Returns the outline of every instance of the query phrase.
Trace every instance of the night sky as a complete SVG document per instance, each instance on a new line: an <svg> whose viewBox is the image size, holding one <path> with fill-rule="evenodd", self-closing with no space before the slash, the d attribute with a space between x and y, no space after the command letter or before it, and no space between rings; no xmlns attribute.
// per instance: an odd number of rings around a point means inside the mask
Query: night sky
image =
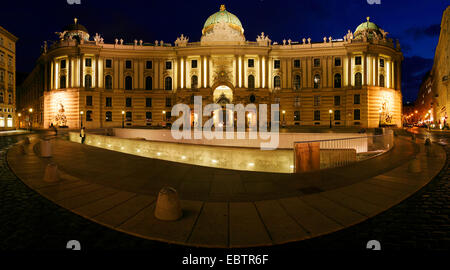
<svg viewBox="0 0 450 270"><path fill-rule="evenodd" d="M263 31L272 40L281 43L284 38L299 42L303 38L311 37L313 42L322 42L324 37L342 38L349 28L352 31L370 15L372 21L389 33L388 37L399 39L404 56L402 88L404 101L414 101L423 75L432 67L435 48L438 41L442 14L449 2L448 0L382 0L380 5L369 5L366 0L313 0L309 1L265 0L202 0L139 1L133 0L119 1L81 0L81 5L69 5L66 0L23 1L17 0L4 3L0 20L0 25L18 37L17 50L17 72L31 72L44 40L57 40L55 32L62 31L65 25L72 23L75 16L89 31L91 37L98 33L104 37L106 43L114 43L115 38L123 38L125 43L132 43L135 39L150 43L160 39L173 44L175 39L181 34L188 36L190 41L199 41L204 23L208 16L219 10L220 4L225 4L228 11L236 15L240 20L244 28L247 40L255 41L257 36Z"/></svg>

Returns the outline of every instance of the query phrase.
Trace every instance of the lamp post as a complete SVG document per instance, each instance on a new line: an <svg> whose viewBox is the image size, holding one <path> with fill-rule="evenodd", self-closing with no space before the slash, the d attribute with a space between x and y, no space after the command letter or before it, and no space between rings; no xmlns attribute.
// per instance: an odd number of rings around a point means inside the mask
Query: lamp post
<svg viewBox="0 0 450 270"><path fill-rule="evenodd" d="M122 113L122 128L124 128L124 119L125 111L120 112Z"/></svg>
<svg viewBox="0 0 450 270"><path fill-rule="evenodd" d="M380 107L379 112L379 128L381 128L381 116L382 110Z"/></svg>
<svg viewBox="0 0 450 270"><path fill-rule="evenodd" d="M19 129L20 129L21 125L21 118L20 120L21 116L21 113L18 113Z"/></svg>
<svg viewBox="0 0 450 270"><path fill-rule="evenodd" d="M283 117L283 124L282 122L284 128L285 124L285 115L286 111L284 110L282 111Z"/></svg>
<svg viewBox="0 0 450 270"><path fill-rule="evenodd" d="M330 108L329 113L330 119L330 123L329 128L332 128L332 112L333 112Z"/></svg>
<svg viewBox="0 0 450 270"><path fill-rule="evenodd" d="M80 129L84 128L83 127L83 117L84 111L80 111Z"/></svg>
<svg viewBox="0 0 450 270"><path fill-rule="evenodd" d="M29 117L29 121L30 131L32 131L32 116L33 108L29 108L29 115L30 113Z"/></svg>

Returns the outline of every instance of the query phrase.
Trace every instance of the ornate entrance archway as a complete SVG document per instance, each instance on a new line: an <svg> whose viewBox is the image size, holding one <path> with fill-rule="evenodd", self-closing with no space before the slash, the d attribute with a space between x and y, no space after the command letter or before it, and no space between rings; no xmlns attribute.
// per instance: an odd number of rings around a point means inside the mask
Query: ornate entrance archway
<svg viewBox="0 0 450 270"><path fill-rule="evenodd" d="M214 89L213 94L213 101L218 104L222 107L222 111L214 111L214 125L217 126L228 126L233 124L234 119L233 115L234 115L233 111L227 111L226 106L226 104L232 104L233 102L233 91L229 86L225 85L219 85ZM220 118L219 114L222 114L222 120L221 122Z"/></svg>

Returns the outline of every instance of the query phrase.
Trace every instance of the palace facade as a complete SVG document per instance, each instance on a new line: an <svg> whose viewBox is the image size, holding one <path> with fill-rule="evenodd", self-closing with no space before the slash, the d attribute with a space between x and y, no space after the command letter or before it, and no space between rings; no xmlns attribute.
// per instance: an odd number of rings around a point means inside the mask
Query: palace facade
<svg viewBox="0 0 450 270"><path fill-rule="evenodd" d="M15 64L16 60L15 49L15 44L18 38L2 27L0 25L0 130L6 130L15 129L17 124L15 100L16 100L16 85L15 81L16 75L16 69Z"/></svg>
<svg viewBox="0 0 450 270"><path fill-rule="evenodd" d="M138 39L129 44L118 38L111 44L105 43L100 34L91 37L87 29L76 20L59 34L59 40L49 46L44 44L42 53L35 68L21 87L17 105L25 112L33 107L33 126L48 128L51 124L59 126L97 128L128 126L162 126L174 121L170 110L175 103L189 104L193 109L194 96L202 96L204 106L209 103L228 104L280 104L279 120L282 126L327 126L331 122L335 126L377 127L381 125L400 126L402 102L401 87L401 63L403 58L398 41L394 43L383 30L369 19L359 25L354 32L349 30L343 38L324 37L322 42L312 42L310 38L304 38L300 41L284 40L280 43L272 42L266 34L261 33L254 42L246 40L240 20L222 5L219 11L210 16L204 24L200 42L190 42L188 37L182 35L172 44L161 41L148 43ZM249 113L246 118L251 122L255 116ZM191 119L194 124L197 116L192 113Z"/></svg>

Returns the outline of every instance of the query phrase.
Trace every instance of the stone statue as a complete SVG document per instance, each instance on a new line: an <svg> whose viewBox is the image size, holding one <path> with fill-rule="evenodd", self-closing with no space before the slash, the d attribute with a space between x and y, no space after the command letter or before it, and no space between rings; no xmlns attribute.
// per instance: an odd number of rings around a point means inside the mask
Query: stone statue
<svg viewBox="0 0 450 270"><path fill-rule="evenodd" d="M311 44L311 38L306 39L308 40L308 44Z"/></svg>
<svg viewBox="0 0 450 270"><path fill-rule="evenodd" d="M115 41L115 45L119 44L118 43L118 39L116 37Z"/></svg>
<svg viewBox="0 0 450 270"><path fill-rule="evenodd" d="M123 45L124 40L121 38L120 41L120 45Z"/></svg>
<svg viewBox="0 0 450 270"><path fill-rule="evenodd" d="M303 44L307 43L306 42L306 39L304 37L302 40Z"/></svg>

